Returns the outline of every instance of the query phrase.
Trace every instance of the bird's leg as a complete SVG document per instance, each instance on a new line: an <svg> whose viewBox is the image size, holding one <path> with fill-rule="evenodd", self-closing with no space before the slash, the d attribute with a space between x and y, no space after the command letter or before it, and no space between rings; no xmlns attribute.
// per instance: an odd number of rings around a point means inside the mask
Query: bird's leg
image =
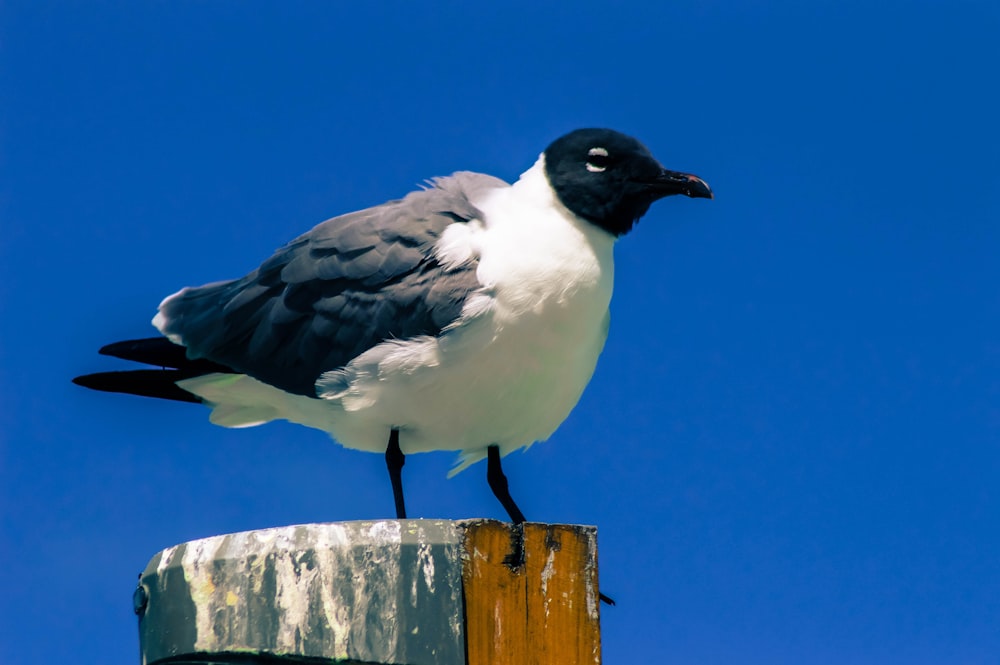
<svg viewBox="0 0 1000 665"><path fill-rule="evenodd" d="M488 458L487 479L490 487L494 494L506 510L515 527L513 547L514 551L507 559L507 564L516 566L523 563L523 535L522 526L525 521L525 517L513 500L509 492L508 481L502 470L499 447L491 444L488 448ZM599 595L600 601L611 606L616 604L614 600L601 592Z"/></svg>
<svg viewBox="0 0 1000 665"><path fill-rule="evenodd" d="M520 569L525 563L523 524L525 520L524 516L510 495L508 481L502 470L500 456L500 451L498 445L489 445L488 450L488 457L487 478L489 486L507 512L513 524L513 528L511 532L511 551L504 559L504 563L513 570Z"/></svg>
<svg viewBox="0 0 1000 665"><path fill-rule="evenodd" d="M394 428L391 431L385 455L386 464L390 478L393 492L396 514L396 519L406 519L406 512L402 486L401 471L405 463L405 456L400 449L399 440L399 430Z"/></svg>
<svg viewBox="0 0 1000 665"><path fill-rule="evenodd" d="M513 524L518 525L525 522L525 517L512 498L509 492L508 481L502 469L499 446L491 444L488 448L488 459L487 478L489 486L508 514Z"/></svg>

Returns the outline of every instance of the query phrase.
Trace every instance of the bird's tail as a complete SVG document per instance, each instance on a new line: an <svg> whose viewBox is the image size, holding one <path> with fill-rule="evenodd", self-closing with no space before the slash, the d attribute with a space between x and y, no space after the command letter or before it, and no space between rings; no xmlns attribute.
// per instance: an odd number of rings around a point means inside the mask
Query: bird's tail
<svg viewBox="0 0 1000 665"><path fill-rule="evenodd" d="M159 369L143 369L94 373L73 378L75 384L100 391L124 393L186 402L201 403L201 398L179 387L176 382L214 373L235 373L231 368L203 359L187 359L185 348L163 337L116 342L101 348L100 354L159 367Z"/></svg>

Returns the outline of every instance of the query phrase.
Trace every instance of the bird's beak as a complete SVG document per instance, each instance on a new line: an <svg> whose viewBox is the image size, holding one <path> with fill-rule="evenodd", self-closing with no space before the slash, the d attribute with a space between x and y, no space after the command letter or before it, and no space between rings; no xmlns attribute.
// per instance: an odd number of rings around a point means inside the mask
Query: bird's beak
<svg viewBox="0 0 1000 665"><path fill-rule="evenodd" d="M671 195L682 194L692 198L704 198L713 199L714 195L708 184L700 178L694 175L663 169L657 177L648 185L658 198Z"/></svg>

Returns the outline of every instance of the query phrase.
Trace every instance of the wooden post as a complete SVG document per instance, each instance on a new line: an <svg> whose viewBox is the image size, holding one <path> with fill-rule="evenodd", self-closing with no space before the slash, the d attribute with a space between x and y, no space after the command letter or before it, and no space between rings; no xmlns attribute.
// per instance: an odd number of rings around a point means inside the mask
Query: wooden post
<svg viewBox="0 0 1000 665"><path fill-rule="evenodd" d="M492 521L467 523L463 546L466 562L463 572L468 665L518 664L529 665L598 665L601 660L596 544L596 529L589 527L528 523L518 526Z"/></svg>
<svg viewBox="0 0 1000 665"><path fill-rule="evenodd" d="M156 554L142 575L133 599L140 622L141 663L314 663L421 665L567 665L600 663L599 611L595 528L531 523L518 527L494 521L386 520L292 526L219 536L181 544Z"/></svg>

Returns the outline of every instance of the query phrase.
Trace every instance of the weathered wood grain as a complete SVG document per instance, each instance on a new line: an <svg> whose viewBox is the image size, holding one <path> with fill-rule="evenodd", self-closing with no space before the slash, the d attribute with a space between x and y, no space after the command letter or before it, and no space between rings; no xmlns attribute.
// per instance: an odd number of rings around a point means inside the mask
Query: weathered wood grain
<svg viewBox="0 0 1000 665"><path fill-rule="evenodd" d="M527 523L518 527L494 521L479 521L466 524L463 545L465 560L463 574L468 665L498 665L512 663L531 665L597 665L601 662L599 600L596 551L596 530L591 527Z"/></svg>

